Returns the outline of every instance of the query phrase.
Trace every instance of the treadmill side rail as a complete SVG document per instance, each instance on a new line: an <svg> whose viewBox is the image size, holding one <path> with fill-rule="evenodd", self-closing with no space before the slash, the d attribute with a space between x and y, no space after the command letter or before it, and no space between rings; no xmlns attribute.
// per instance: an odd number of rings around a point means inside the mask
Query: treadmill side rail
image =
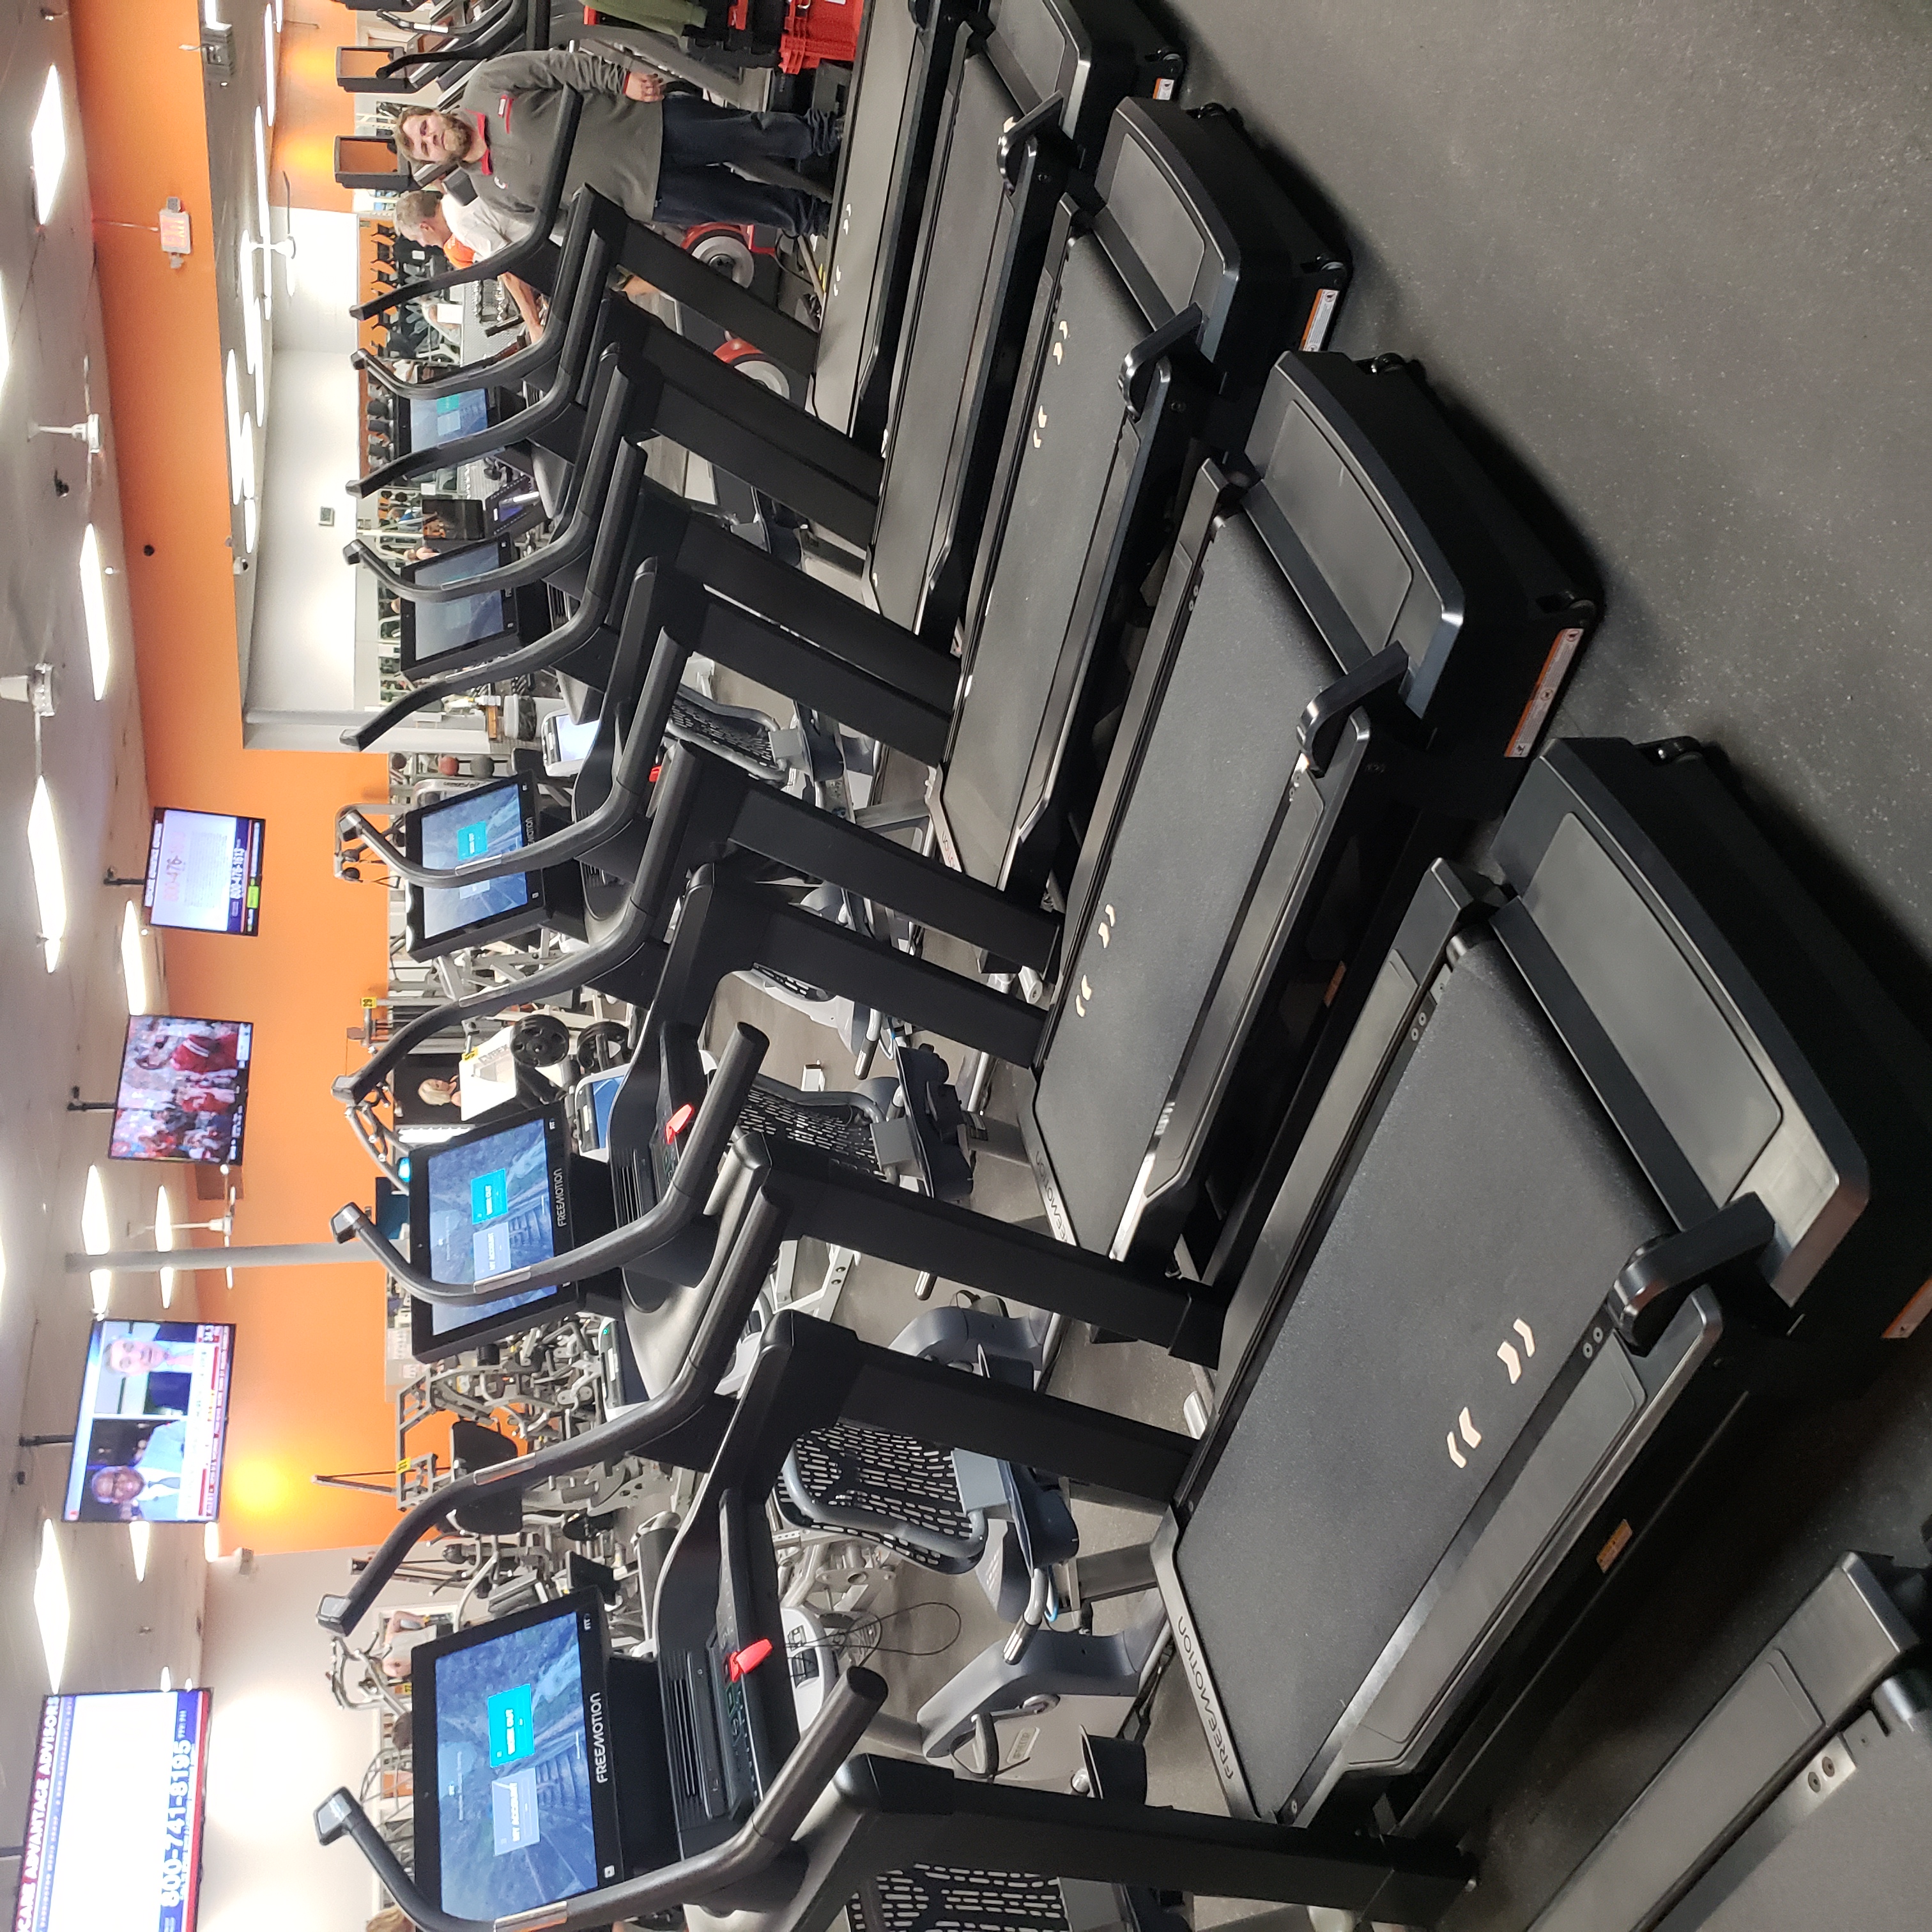
<svg viewBox="0 0 1932 1932"><path fill-rule="evenodd" d="M1919 1636L1866 1557L1848 1553L1806 1598L1594 1849L1535 1923L1534 1932L1615 1932L1652 1924L1762 1806L1767 1797L1849 1718L1876 1684L1918 1646Z"/></svg>

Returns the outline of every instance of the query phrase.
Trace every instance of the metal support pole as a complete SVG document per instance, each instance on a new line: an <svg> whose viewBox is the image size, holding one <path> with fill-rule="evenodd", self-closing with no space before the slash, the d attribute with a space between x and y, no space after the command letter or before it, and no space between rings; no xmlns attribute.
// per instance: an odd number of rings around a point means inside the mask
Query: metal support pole
<svg viewBox="0 0 1932 1932"><path fill-rule="evenodd" d="M95 1271L158 1274L165 1270L183 1270L332 1265L370 1265L369 1256L358 1244L343 1245L332 1242L245 1246L113 1250L94 1254L70 1252L65 1257L66 1273L83 1275Z"/></svg>

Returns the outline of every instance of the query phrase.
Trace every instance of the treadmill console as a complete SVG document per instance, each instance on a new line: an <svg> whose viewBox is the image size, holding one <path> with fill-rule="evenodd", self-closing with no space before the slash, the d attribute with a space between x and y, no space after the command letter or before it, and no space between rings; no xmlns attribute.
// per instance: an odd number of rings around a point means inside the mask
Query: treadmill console
<svg viewBox="0 0 1932 1932"><path fill-rule="evenodd" d="M658 1610L660 1678L673 1807L682 1853L687 1857L729 1838L754 1807L796 1739L796 1720L769 1532L762 1510L750 1508L737 1488L725 1488L715 1510L692 1516L670 1556L660 1582Z"/></svg>

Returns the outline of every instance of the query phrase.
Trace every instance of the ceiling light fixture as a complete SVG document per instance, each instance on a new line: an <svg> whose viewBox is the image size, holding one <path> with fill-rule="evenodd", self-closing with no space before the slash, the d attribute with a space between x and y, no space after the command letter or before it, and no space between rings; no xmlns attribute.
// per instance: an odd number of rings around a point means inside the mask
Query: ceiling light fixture
<svg viewBox="0 0 1932 1932"><path fill-rule="evenodd" d="M158 1250L171 1252L176 1246L171 1198L164 1184L158 1190L154 1232ZM164 1308L171 1306L179 1271L170 1267L160 1270L161 1300Z"/></svg>
<svg viewBox="0 0 1932 1932"><path fill-rule="evenodd" d="M33 1601L46 1664L50 1690L58 1690L65 1660L70 1622L70 1613L56 1526L50 1520L43 1522L40 1553L35 1574Z"/></svg>
<svg viewBox="0 0 1932 1932"><path fill-rule="evenodd" d="M67 925L68 909L58 838L50 793L44 776L37 778L28 820L28 841L39 914L40 932L48 973L57 970Z"/></svg>
<svg viewBox="0 0 1932 1932"><path fill-rule="evenodd" d="M237 278L242 308L246 358L249 371L257 377L258 392L262 380L262 317L257 297L255 238L251 231L244 227L238 240L237 254Z"/></svg>
<svg viewBox="0 0 1932 1932"><path fill-rule="evenodd" d="M164 1665L160 1673L158 1689L164 1693L171 1691L173 1687L171 1670Z"/></svg>
<svg viewBox="0 0 1932 1932"><path fill-rule="evenodd" d="M142 932L138 904L130 899L124 908L120 945L121 962L130 1016L143 1015L150 1011L150 998Z"/></svg>
<svg viewBox="0 0 1932 1932"><path fill-rule="evenodd" d="M236 353L231 348L226 358L224 388L231 482L231 503L238 505L241 496L241 458L242 412L240 407L238 368Z"/></svg>
<svg viewBox="0 0 1932 1932"><path fill-rule="evenodd" d="M130 1546L136 1582L145 1580L151 1542L150 1526L144 1519L136 1518L130 1522L129 1526Z"/></svg>
<svg viewBox="0 0 1932 1932"><path fill-rule="evenodd" d="M272 5L265 8L263 34L265 72L265 102L267 121L272 126L275 118L278 55L276 8Z"/></svg>
<svg viewBox="0 0 1932 1932"><path fill-rule="evenodd" d="M81 589L94 695L98 701L104 696L109 677L110 646L106 596L105 577L95 526L89 524L83 533L80 556Z"/></svg>
<svg viewBox="0 0 1932 1932"><path fill-rule="evenodd" d="M44 228L50 219L66 157L67 145L61 85L58 68L50 67L40 104L31 130L30 145L37 221Z"/></svg>
<svg viewBox="0 0 1932 1932"><path fill-rule="evenodd" d="M269 197L266 130L262 112L258 107L254 116L254 146L260 229L264 245L272 242L272 211ZM263 272L260 296L265 319L272 314L272 273Z"/></svg>
<svg viewBox="0 0 1932 1932"><path fill-rule="evenodd" d="M112 1241L104 1188L98 1166L89 1166L84 1190L82 1217L82 1244L86 1252L92 1256L109 1251ZM98 1268L88 1271L93 1312L98 1317L105 1314L110 1299L112 1276L110 1270Z"/></svg>
<svg viewBox="0 0 1932 1932"><path fill-rule="evenodd" d="M206 1562L212 1562L219 1560L223 1555L222 1542L218 1521L211 1520L206 1526L204 1534L204 1556Z"/></svg>

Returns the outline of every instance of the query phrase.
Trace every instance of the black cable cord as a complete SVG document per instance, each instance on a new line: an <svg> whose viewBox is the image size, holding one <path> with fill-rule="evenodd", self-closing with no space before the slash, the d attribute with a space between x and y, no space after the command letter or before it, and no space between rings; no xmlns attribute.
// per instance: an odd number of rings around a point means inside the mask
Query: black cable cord
<svg viewBox="0 0 1932 1932"><path fill-rule="evenodd" d="M895 1655L916 1659L940 1655L956 1642L963 1630L963 1622L956 1606L937 1599L899 1606L881 1614L860 1616L842 1631L827 1630L825 1641L851 1666L863 1665L875 1655ZM927 1610L940 1610L952 1618L952 1630L944 1642L928 1648L913 1648L886 1644L880 1640L884 1626L895 1619Z"/></svg>

